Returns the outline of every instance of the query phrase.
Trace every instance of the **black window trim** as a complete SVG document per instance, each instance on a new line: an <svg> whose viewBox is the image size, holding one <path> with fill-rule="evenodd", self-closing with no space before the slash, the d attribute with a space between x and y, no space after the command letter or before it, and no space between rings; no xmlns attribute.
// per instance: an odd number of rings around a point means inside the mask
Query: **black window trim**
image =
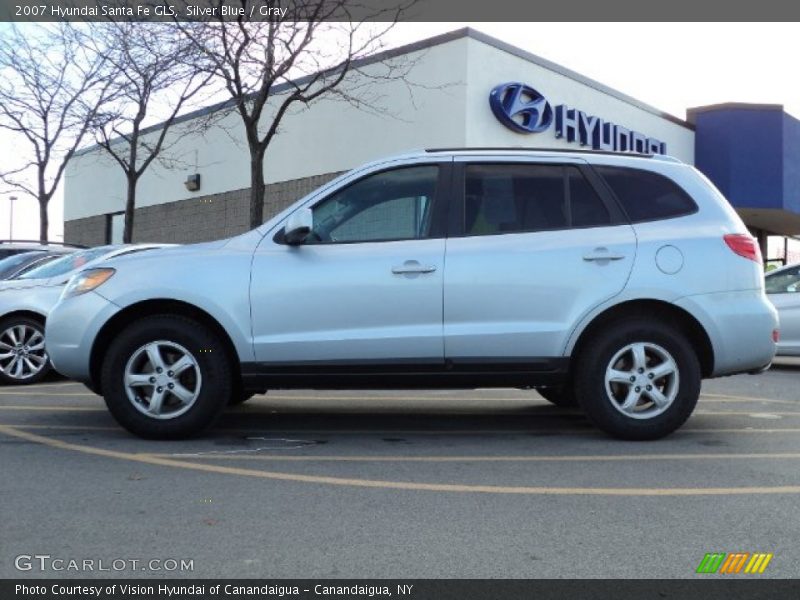
<svg viewBox="0 0 800 600"><path fill-rule="evenodd" d="M438 167L438 173L432 206L431 229L428 236L417 238L394 238L367 240L337 241L322 241L309 244L318 247L373 243L404 242L438 239L446 239L448 231L447 217L449 205L452 201L453 171L453 161L430 160L426 161L394 165L388 168L372 171L362 176L332 190L324 196L306 207L312 210L335 195L352 186L368 178L398 170L419 167ZM273 242L282 245L288 245L285 240L285 229L282 225L273 237Z"/></svg>
<svg viewBox="0 0 800 600"><path fill-rule="evenodd" d="M633 167L604 164L592 164L590 169L596 180L613 200L619 210L624 216L625 220L632 225L634 224L655 222L685 217L695 214L699 211L699 207L692 196L677 182L673 179L667 176L652 170ZM637 172L659 177L666 180L684 196L689 202L693 208L688 211L664 217L657 217L635 220L631 219L622 202L616 194L611 186L599 171L600 168L612 169Z"/></svg>
<svg viewBox="0 0 800 600"><path fill-rule="evenodd" d="M492 236L528 234L601 228L628 224L629 220L621 210L616 199L611 196L605 186L599 185L599 176L587 167L585 163L528 160L522 161L511 161L510 160L481 160L459 161L454 164L453 168L452 197L448 219L448 237L488 237ZM550 166L564 168L565 190L569 191L569 179L566 167L573 167L578 170L603 203L609 214L609 222L601 225L569 226L549 229L539 229L527 231L507 231L488 234L472 234L464 231L465 183L467 166Z"/></svg>
<svg viewBox="0 0 800 600"><path fill-rule="evenodd" d="M113 223L113 219L115 216L124 215L126 211L114 211L116 212L106 213L105 216L105 245L112 244L111 238L112 236Z"/></svg>

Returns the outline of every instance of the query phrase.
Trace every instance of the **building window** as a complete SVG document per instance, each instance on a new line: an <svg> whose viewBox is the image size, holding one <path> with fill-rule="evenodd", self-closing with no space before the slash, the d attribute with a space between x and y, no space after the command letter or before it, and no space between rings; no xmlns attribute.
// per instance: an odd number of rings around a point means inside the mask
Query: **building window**
<svg viewBox="0 0 800 600"><path fill-rule="evenodd" d="M124 218L124 212L118 212L116 213L111 213L106 215L106 244L123 244Z"/></svg>

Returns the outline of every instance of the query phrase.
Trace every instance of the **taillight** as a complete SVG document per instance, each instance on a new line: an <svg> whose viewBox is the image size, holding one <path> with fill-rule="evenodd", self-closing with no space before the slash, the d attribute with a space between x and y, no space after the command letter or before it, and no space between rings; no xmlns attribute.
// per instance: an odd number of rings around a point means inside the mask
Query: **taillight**
<svg viewBox="0 0 800 600"><path fill-rule="evenodd" d="M780 334L778 329L774 329L772 333L772 339L774 343L778 343L780 340Z"/></svg>
<svg viewBox="0 0 800 600"><path fill-rule="evenodd" d="M723 236L724 241L735 254L754 261L760 264L762 263L762 255L758 243L752 236L745 234L728 234Z"/></svg>

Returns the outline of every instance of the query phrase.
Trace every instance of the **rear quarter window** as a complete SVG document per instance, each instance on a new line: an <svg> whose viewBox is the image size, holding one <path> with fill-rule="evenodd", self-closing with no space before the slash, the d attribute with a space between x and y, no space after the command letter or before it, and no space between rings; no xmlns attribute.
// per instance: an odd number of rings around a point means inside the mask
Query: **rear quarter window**
<svg viewBox="0 0 800 600"><path fill-rule="evenodd" d="M631 222L641 222L668 219L691 214L697 211L697 205L685 191L670 179L657 173L637 169L606 166L595 166L595 170L602 176L618 199Z"/></svg>

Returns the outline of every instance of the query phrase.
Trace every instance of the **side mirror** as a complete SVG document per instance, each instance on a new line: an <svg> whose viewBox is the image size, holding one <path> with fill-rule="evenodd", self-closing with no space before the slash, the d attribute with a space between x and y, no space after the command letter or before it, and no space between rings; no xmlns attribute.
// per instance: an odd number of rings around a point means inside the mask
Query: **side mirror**
<svg viewBox="0 0 800 600"><path fill-rule="evenodd" d="M300 245L304 243L311 232L313 227L313 214L310 208L301 208L290 215L286 222L284 229L284 239L287 244L292 245Z"/></svg>

